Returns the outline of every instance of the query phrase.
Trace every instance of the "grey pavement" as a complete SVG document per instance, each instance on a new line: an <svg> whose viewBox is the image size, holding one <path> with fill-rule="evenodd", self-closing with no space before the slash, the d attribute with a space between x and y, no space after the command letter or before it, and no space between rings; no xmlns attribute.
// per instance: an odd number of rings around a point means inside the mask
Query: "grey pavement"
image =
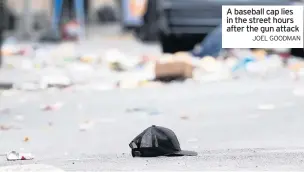
<svg viewBox="0 0 304 172"><path fill-rule="evenodd" d="M266 80L243 80L218 83L200 84L190 82L182 84L177 83L157 88L140 88L128 90L95 91L91 90L84 91L52 90L40 92L18 92L4 95L0 99L2 108L12 108L8 110L4 110L0 116L2 124L9 124L14 125L16 129L0 132L0 139L1 144L0 152L4 153L13 150L33 153L36 157L34 161L14 162L8 162L4 159L0 160L0 165L7 165L33 162L53 165L68 171L131 170L303 170L303 164L303 112L303 82L295 82L287 78ZM133 159L130 155L128 144L138 133L153 124L168 127L175 131L183 149L196 150L200 156L196 157ZM39 107L43 104L55 103L59 101L64 104L58 111L48 112L42 111ZM125 112L131 108L146 108L148 112L136 113ZM90 120L92 125L86 125L86 131L79 131L84 122ZM151 109L160 113L152 115L148 113ZM29 137L29 142L23 142L23 137ZM25 117L21 121L19 115Z"/></svg>
<svg viewBox="0 0 304 172"><path fill-rule="evenodd" d="M270 170L274 171L285 170L304 170L304 141L303 137L304 125L304 81L293 81L286 70L282 70L265 79L247 76L237 80L206 83L189 82L181 83L173 83L164 86L151 88L117 89L100 91L88 87L83 89L52 89L28 92L12 90L0 91L0 152L0 167L12 165L31 164L47 164L68 171L150 171L165 170L180 171L224 170L255 171ZM132 158L130 154L129 142L144 129L154 124L167 127L175 131L180 142L182 149L198 151L199 156L191 157ZM117 48L124 52L137 54L160 54L159 47L155 45L143 45L133 40L111 37L112 31L99 31L110 37L100 36L93 36L91 40L79 46L80 51L88 51L101 52L111 48ZM15 81L36 79L42 71L20 70L5 70L0 71L0 81ZM28 161L7 161L3 155L12 150L25 153L29 152L35 155L35 159ZM42 111L41 106L56 104L63 106L57 110L51 111ZM126 110L134 108L146 109L142 112L131 113ZM19 61L20 57L16 59L5 59L11 61ZM7 126L13 129L4 130ZM23 141L27 136L28 142Z"/></svg>

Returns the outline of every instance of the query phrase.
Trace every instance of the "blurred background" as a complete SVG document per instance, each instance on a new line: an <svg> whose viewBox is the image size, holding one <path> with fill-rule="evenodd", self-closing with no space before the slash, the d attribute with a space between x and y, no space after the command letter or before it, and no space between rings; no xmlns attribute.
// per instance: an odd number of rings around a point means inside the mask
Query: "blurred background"
<svg viewBox="0 0 304 172"><path fill-rule="evenodd" d="M75 6L77 1L71 0L58 1L54 0L38 1L32 0L18 1L12 0L7 1L3 1L4 15L6 30L8 34L22 34L19 36L24 36L29 34L31 37L36 36L40 32L49 28L55 20L59 20L60 24L66 23L71 21L76 20L76 9L82 8L79 10L83 11L83 15L86 27L95 26L101 26L105 24L112 23L119 23L120 20L123 20L122 16L124 11L129 8L130 2L106 0L84 0L79 7Z"/></svg>

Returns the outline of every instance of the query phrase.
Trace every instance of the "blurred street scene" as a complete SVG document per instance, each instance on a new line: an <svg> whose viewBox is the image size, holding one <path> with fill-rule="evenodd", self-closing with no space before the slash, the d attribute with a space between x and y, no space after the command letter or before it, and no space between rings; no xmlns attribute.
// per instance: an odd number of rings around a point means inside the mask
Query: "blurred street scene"
<svg viewBox="0 0 304 172"><path fill-rule="evenodd" d="M86 0L82 1L65 0L61 1L41 0L7 0L2 2L3 13L1 17L6 23L1 27L0 90L0 169L9 170L21 167L15 165L37 164L23 168L33 168L55 171L50 167L36 165L47 164L67 171L156 170L298 170L304 168L304 140L302 136L304 115L304 65L302 49L238 49L222 50L221 45L221 33L217 22L201 33L195 32L193 28L184 31L172 22L168 31L158 32L157 28L162 28L156 15L156 7L153 1L136 1ZM182 147L200 152L198 157L185 157L142 159L132 158L128 144L139 132L153 124L171 128L176 132ZM26 154L31 160L8 161L6 154L13 151ZM201 23L204 29L208 27Z"/></svg>

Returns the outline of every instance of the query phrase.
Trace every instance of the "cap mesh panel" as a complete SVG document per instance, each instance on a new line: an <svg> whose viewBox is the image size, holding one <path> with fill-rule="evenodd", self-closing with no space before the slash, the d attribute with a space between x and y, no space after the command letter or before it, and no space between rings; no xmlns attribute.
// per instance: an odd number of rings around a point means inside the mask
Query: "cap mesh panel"
<svg viewBox="0 0 304 172"><path fill-rule="evenodd" d="M140 145L141 148L148 148L152 147L152 139L153 141L152 137L152 133L151 130L148 130L142 137Z"/></svg>

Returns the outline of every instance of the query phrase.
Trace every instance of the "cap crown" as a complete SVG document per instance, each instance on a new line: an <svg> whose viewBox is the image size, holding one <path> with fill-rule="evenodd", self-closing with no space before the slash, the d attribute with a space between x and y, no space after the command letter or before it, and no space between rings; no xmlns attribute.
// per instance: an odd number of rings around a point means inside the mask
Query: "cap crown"
<svg viewBox="0 0 304 172"><path fill-rule="evenodd" d="M132 150L132 155L135 156L148 156L146 157L155 156L160 156L174 153L181 150L179 142L174 132L171 130L167 128L156 126L153 125L145 130L135 138L132 141L129 145ZM133 155L135 154L141 154L139 155Z"/></svg>

